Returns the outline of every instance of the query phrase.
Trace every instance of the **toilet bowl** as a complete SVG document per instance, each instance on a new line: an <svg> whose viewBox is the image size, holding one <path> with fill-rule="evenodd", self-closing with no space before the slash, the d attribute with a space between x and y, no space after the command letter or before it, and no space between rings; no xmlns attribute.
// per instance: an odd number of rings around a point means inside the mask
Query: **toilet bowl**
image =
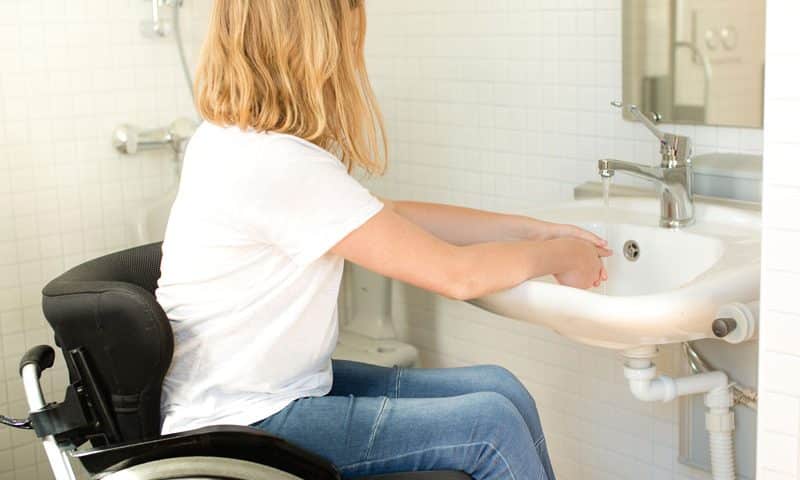
<svg viewBox="0 0 800 480"><path fill-rule="evenodd" d="M418 350L413 346L396 340L391 319L391 280L349 264L345 270L339 304L340 322L341 327L337 347L333 354L333 358L360 362L389 367L393 366L408 367L415 366L418 361ZM157 242L163 240L170 211L177 194L177 185L159 198L143 206L134 216L134 220L128 227L129 234L134 246Z"/></svg>
<svg viewBox="0 0 800 480"><path fill-rule="evenodd" d="M384 340L375 339L349 331L340 331L338 343L333 355L333 359L347 360L360 362L387 367L397 366L402 367L412 367L418 364L418 351L414 346L395 340L388 339Z"/></svg>
<svg viewBox="0 0 800 480"><path fill-rule="evenodd" d="M177 186L175 185L159 198L146 204L137 211L134 216L134 221L128 225L128 233L131 239L133 245L141 245L158 242L163 240L170 211L177 194Z"/></svg>
<svg viewBox="0 0 800 480"><path fill-rule="evenodd" d="M345 266L339 300L339 310L340 326L339 343L333 358L354 360L389 367L393 366L408 367L418 365L418 352L415 347L397 340L392 319L392 280L348 262Z"/></svg>

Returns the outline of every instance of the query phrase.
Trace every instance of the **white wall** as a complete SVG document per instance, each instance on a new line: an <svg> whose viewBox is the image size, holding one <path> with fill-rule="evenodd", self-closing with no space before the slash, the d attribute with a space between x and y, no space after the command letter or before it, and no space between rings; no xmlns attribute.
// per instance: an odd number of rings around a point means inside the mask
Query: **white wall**
<svg viewBox="0 0 800 480"><path fill-rule="evenodd" d="M760 354L758 480L781 480L800 479L800 305L797 300L800 283L800 218L800 133L795 114L800 106L800 43L797 39L797 20L800 16L800 3L794 0L769 0L767 16L767 69L766 73L764 217Z"/></svg>
<svg viewBox="0 0 800 480"><path fill-rule="evenodd" d="M655 162L656 146L644 130L622 122L607 103L621 96L620 2L614 0L370 0L370 67L389 121L393 158L388 177L374 183L376 191L396 197L422 199L521 212L541 204L570 197L573 185L595 177L594 160L606 156ZM39 291L46 280L83 259L128 245L123 226L137 207L166 189L173 180L169 154L122 158L109 148L111 128L120 121L159 126L190 112L171 39L156 42L140 37L137 24L150 13L145 0L0 0L0 341L0 412L25 415L16 366L23 348L52 340L39 311ZM401 332L419 346L428 365L501 363L518 373L538 398L560 479L693 479L693 473L675 464L677 435L676 405L645 405L631 400L622 384L613 353L582 347L542 329L485 314L464 304L442 301L403 287L397 294ZM0 429L0 480L49 478L41 451L30 434ZM678 130L695 137L699 152L722 150L761 152L761 132L749 130L683 127ZM185 0L190 51L199 45L210 0ZM50 376L59 396L65 383L63 367ZM674 370L677 352L668 350L661 362L667 371Z"/></svg>
<svg viewBox="0 0 800 480"><path fill-rule="evenodd" d="M158 41L144 39L139 33L139 22L149 16L149 3L142 0L0 0L0 413L27 416L17 366L24 349L42 343L53 344L51 331L46 327L40 309L40 290L46 281L79 261L128 246L125 225L137 208L166 189L173 180L172 156L168 152L130 157L120 156L110 147L113 126L125 122L146 126L160 126L192 111L172 38ZM0 480L49 478L41 447L32 433L0 428ZM196 47L204 29L209 1L188 0L184 11L188 42ZM49 397L61 399L66 382L62 363L52 373L44 376Z"/></svg>
<svg viewBox="0 0 800 480"><path fill-rule="evenodd" d="M571 198L573 186L587 180L597 180L596 159L609 157L653 163L658 162L657 143L643 127L623 121L608 103L621 97L621 1L612 0L533 1L426 0L370 0L369 7L369 63L378 95L388 118L392 153L387 177L371 181L377 191L389 197L446 202L524 214L541 205ZM620 362L613 352L583 347L544 329L490 315L468 305L442 300L407 287L397 288L397 314L402 334L421 349L423 360L429 367L498 362L518 374L537 398L559 479L692 479L699 475L677 463L677 403L652 405L634 401L622 381ZM683 126L675 129L696 139L697 153L716 151L762 152L760 130ZM679 361L677 349L666 349L660 362L666 372L675 372Z"/></svg>

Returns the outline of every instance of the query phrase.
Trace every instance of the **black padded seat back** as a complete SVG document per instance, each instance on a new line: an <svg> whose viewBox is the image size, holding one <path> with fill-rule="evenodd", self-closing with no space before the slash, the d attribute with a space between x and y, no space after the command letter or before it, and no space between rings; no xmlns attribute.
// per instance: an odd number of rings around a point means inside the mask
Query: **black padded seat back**
<svg viewBox="0 0 800 480"><path fill-rule="evenodd" d="M166 315L155 299L154 294L160 274L161 242L118 252L86 262L71 269L47 284L43 291L43 309L45 317L55 332L56 342L66 356L73 349L83 348L106 402L112 409L112 414L122 441L139 441L158 437L160 433L160 395L162 382L171 361L173 350L173 335ZM69 364L71 380L75 380L77 374Z"/></svg>

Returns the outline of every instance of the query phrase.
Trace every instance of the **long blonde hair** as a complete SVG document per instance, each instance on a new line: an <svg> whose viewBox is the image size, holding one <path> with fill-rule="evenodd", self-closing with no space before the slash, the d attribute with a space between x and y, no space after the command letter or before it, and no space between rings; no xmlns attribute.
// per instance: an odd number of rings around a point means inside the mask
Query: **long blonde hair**
<svg viewBox="0 0 800 480"><path fill-rule="evenodd" d="M222 125L235 125L243 129L291 134L309 141L337 155L350 170L356 165L371 173L383 173L387 149L383 120L367 76L364 55L366 17L363 0L214 0L209 30L202 52L195 83L198 110L205 120Z"/></svg>

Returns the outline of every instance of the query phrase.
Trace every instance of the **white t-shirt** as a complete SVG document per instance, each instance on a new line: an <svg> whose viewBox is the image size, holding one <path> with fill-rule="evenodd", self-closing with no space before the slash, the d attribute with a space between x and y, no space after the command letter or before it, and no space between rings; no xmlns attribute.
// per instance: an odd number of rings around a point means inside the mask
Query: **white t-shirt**
<svg viewBox="0 0 800 480"><path fill-rule="evenodd" d="M297 398L326 395L332 384L331 355L337 340L337 300L344 260L327 251L381 210L383 204L349 175L342 163L328 152L295 136L249 132L204 122L194 135L187 148L178 194L170 214L163 248L162 273L155 296L170 320L175 339L174 357L163 384L161 407L164 434L206 426L223 424L248 425L274 414Z"/></svg>

